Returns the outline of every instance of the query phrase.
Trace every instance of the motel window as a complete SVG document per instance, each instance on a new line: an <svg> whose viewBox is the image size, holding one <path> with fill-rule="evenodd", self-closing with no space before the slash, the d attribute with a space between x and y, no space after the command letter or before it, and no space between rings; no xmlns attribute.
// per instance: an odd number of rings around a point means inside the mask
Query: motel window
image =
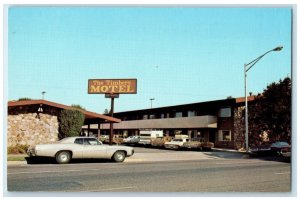
<svg viewBox="0 0 300 201"><path fill-rule="evenodd" d="M143 115L143 120L148 119L148 115Z"/></svg>
<svg viewBox="0 0 300 201"><path fill-rule="evenodd" d="M219 117L231 117L231 108L229 107L225 107L227 108L221 108L219 111Z"/></svg>
<svg viewBox="0 0 300 201"><path fill-rule="evenodd" d="M191 117L196 116L195 113L195 111L188 111L188 117Z"/></svg>
<svg viewBox="0 0 300 201"><path fill-rule="evenodd" d="M149 119L155 119L155 115L153 114L152 113L149 117Z"/></svg>
<svg viewBox="0 0 300 201"><path fill-rule="evenodd" d="M161 115L161 119L165 118L165 114L163 112Z"/></svg>
<svg viewBox="0 0 300 201"><path fill-rule="evenodd" d="M174 130L175 135L181 135L182 134L182 130Z"/></svg>
<svg viewBox="0 0 300 201"><path fill-rule="evenodd" d="M181 117L183 116L182 112L176 112L175 115L176 118Z"/></svg>
<svg viewBox="0 0 300 201"><path fill-rule="evenodd" d="M218 137L219 141L231 141L231 131L229 130L219 130L219 134Z"/></svg>

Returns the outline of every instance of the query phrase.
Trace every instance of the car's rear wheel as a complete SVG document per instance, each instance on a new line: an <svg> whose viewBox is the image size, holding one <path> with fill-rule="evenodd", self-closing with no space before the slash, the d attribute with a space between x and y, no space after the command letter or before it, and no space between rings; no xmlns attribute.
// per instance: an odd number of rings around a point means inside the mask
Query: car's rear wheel
<svg viewBox="0 0 300 201"><path fill-rule="evenodd" d="M56 159L57 163L61 164L65 164L70 162L71 158L71 153L68 151L61 151L62 152L58 152L56 155Z"/></svg>
<svg viewBox="0 0 300 201"><path fill-rule="evenodd" d="M126 155L124 151L117 151L113 156L113 160L116 162L123 162L125 159Z"/></svg>

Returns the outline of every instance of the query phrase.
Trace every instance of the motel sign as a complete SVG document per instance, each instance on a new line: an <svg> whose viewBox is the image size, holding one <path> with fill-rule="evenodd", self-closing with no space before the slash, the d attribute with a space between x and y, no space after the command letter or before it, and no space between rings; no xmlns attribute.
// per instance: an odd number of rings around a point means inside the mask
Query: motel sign
<svg viewBox="0 0 300 201"><path fill-rule="evenodd" d="M91 94L136 94L137 92L137 79L89 79L88 82L88 93Z"/></svg>

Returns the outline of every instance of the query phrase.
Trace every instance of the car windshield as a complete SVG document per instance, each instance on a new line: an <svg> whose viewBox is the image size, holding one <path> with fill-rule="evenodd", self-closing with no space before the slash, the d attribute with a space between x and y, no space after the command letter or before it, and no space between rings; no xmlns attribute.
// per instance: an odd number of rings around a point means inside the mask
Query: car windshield
<svg viewBox="0 0 300 201"><path fill-rule="evenodd" d="M286 146L290 145L286 142L277 142L275 143L273 144L275 145L282 146Z"/></svg>

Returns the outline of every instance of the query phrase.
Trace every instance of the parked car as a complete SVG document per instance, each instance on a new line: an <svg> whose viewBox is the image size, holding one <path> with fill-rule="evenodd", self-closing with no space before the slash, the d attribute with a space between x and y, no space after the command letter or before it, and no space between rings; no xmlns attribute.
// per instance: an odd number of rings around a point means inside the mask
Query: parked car
<svg viewBox="0 0 300 201"><path fill-rule="evenodd" d="M275 152L279 154L283 148L289 148L291 147L290 144L286 143L288 142L279 141L278 142L272 143L270 147L271 151Z"/></svg>
<svg viewBox="0 0 300 201"><path fill-rule="evenodd" d="M55 158L58 163L62 164L69 163L71 159L111 159L116 162L124 162L125 158L133 155L135 150L131 147L121 146L113 146L105 145L93 137L69 137L61 140L56 143L52 144L41 144L29 147L26 153L31 157L41 156L44 157L51 157Z"/></svg>
<svg viewBox="0 0 300 201"><path fill-rule="evenodd" d="M122 137L118 135L114 135L112 139L112 143L115 144L117 144L118 145L123 143L123 138ZM101 141L105 144L109 144L110 140L109 135L108 138L107 138L103 141Z"/></svg>
<svg viewBox="0 0 300 201"><path fill-rule="evenodd" d="M290 160L291 158L291 147L285 147L283 148L282 148L280 152L280 156L281 156L286 160Z"/></svg>
<svg viewBox="0 0 300 201"><path fill-rule="evenodd" d="M280 153L281 153L282 156L287 157L291 157L291 147L286 147L282 148Z"/></svg>
<svg viewBox="0 0 300 201"><path fill-rule="evenodd" d="M130 136L128 137L124 139L123 138L123 143L126 144L138 144L140 140L140 137L138 136Z"/></svg>
<svg viewBox="0 0 300 201"><path fill-rule="evenodd" d="M175 135L175 139L174 137L170 142L165 142L164 147L167 149L174 149L179 150L177 149L183 148L183 145L188 142L190 142L189 136L188 135L184 135L180 134L181 135ZM188 146L184 147L187 148L188 148Z"/></svg>
<svg viewBox="0 0 300 201"><path fill-rule="evenodd" d="M173 139L171 137L167 136L163 137L158 137L154 139L151 140L151 146L159 148L163 148L165 143L168 142L169 142Z"/></svg>
<svg viewBox="0 0 300 201"><path fill-rule="evenodd" d="M99 141L100 140L102 142L103 142L108 139L109 139L109 135L100 135Z"/></svg>
<svg viewBox="0 0 300 201"><path fill-rule="evenodd" d="M255 154L270 154L271 152L271 147L270 149L271 144L268 142L263 142L262 144L255 146L254 146L250 148L250 152L251 152Z"/></svg>

